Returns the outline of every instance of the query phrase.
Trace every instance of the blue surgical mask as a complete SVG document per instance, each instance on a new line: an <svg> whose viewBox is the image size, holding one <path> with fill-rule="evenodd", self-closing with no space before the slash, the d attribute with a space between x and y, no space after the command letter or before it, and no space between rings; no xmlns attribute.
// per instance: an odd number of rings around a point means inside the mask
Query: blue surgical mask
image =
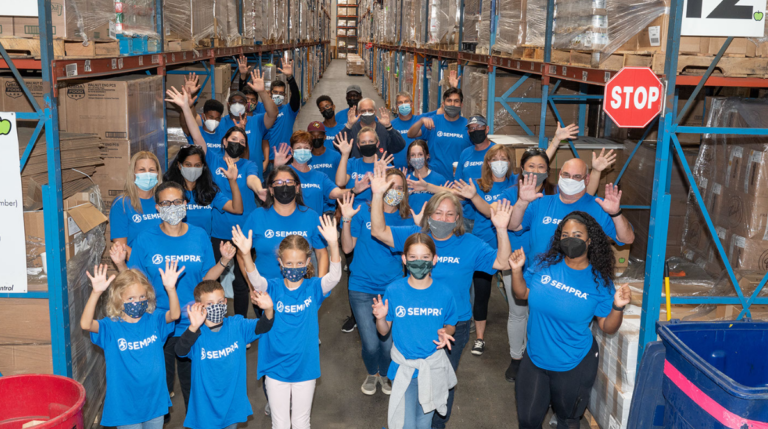
<svg viewBox="0 0 768 429"><path fill-rule="evenodd" d="M405 103L399 106L398 107L398 111L400 115L404 116L408 116L411 112L412 111L411 106L409 103Z"/></svg>
<svg viewBox="0 0 768 429"><path fill-rule="evenodd" d="M273 100L278 107L282 105L284 102L285 97L286 96L282 95L273 94L272 97Z"/></svg>
<svg viewBox="0 0 768 429"><path fill-rule="evenodd" d="M157 173L146 172L148 173L139 173L135 175L135 180L134 182L137 187L143 191L148 191L152 189L157 185L158 181Z"/></svg>
<svg viewBox="0 0 768 429"><path fill-rule="evenodd" d="M304 278L307 272L307 267L292 268L288 268L281 266L281 273L284 278L292 282L297 282L303 278Z"/></svg>
<svg viewBox="0 0 768 429"><path fill-rule="evenodd" d="M140 318L144 315L148 308L148 300L141 301L129 302L124 303L123 312L130 317L135 318Z"/></svg>
<svg viewBox="0 0 768 429"><path fill-rule="evenodd" d="M312 155L311 150L307 149L297 149L293 151L293 156L296 161L301 164L307 163L312 157Z"/></svg>

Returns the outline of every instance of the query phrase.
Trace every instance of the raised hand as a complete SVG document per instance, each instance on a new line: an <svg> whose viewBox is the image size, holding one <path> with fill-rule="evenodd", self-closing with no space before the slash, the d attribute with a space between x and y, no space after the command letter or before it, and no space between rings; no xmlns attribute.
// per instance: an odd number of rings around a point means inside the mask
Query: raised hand
<svg viewBox="0 0 768 429"><path fill-rule="evenodd" d="M181 269L178 269L178 261L174 260L172 261L166 260L165 271L161 268L158 268L162 279L163 286L167 289L175 289L177 281L181 273L185 270L185 266L182 266Z"/></svg>
<svg viewBox="0 0 768 429"><path fill-rule="evenodd" d="M252 230L249 230L247 238L243 233L239 225L235 225L232 229L232 241L240 252L243 254L249 254L252 247Z"/></svg>
<svg viewBox="0 0 768 429"><path fill-rule="evenodd" d="M465 199L470 200L477 194L477 190L471 178L470 178L468 183L461 179L453 183L453 189L455 193Z"/></svg>
<svg viewBox="0 0 768 429"><path fill-rule="evenodd" d="M230 181L235 181L238 176L238 169L235 161L228 157L225 157L224 159L227 165L228 169L224 172L224 176Z"/></svg>
<svg viewBox="0 0 768 429"><path fill-rule="evenodd" d="M630 303L631 299L631 291L629 285L626 283L619 286L616 290L614 297L614 305L617 307L623 307Z"/></svg>
<svg viewBox="0 0 768 429"><path fill-rule="evenodd" d="M370 184L372 193L376 195L383 195L394 183L394 177L391 177L388 181L386 177L386 172L381 169L375 169L373 177Z"/></svg>
<svg viewBox="0 0 768 429"><path fill-rule="evenodd" d="M341 132L337 134L334 140L334 146L338 148L342 155L349 155L351 152L354 140L354 139L347 140L347 132Z"/></svg>
<svg viewBox="0 0 768 429"><path fill-rule="evenodd" d="M114 242L110 249L110 257L113 262L118 266L126 261L127 257L127 248L123 243L119 242Z"/></svg>
<svg viewBox="0 0 768 429"><path fill-rule="evenodd" d="M561 127L558 120L556 132L553 140L558 143L564 140L573 140L578 136L579 128L576 124L571 124L565 127L566 128Z"/></svg>
<svg viewBox="0 0 768 429"><path fill-rule="evenodd" d="M423 126L424 126L429 130L431 130L435 128L434 122L432 118L425 117L421 119L422 121Z"/></svg>
<svg viewBox="0 0 768 429"><path fill-rule="evenodd" d="M382 303L381 295L378 295L377 298L373 298L373 304L372 306L373 314L378 321L385 318L388 312L388 300L384 300Z"/></svg>
<svg viewBox="0 0 768 429"><path fill-rule="evenodd" d="M281 60L282 66L282 68L278 67L279 72L284 74L287 78L293 75L293 60Z"/></svg>
<svg viewBox="0 0 768 429"><path fill-rule="evenodd" d="M450 351L452 346L450 341L456 341L453 337L446 332L445 328L438 329L438 340L432 340L437 345L437 349L447 347Z"/></svg>
<svg viewBox="0 0 768 429"><path fill-rule="evenodd" d="M253 290L250 294L251 302L263 310L266 310L273 307L273 302L269 294L265 291L261 291Z"/></svg>
<svg viewBox="0 0 768 429"><path fill-rule="evenodd" d="M525 263L526 257L522 247L519 249L517 249L512 252L509 258L509 263L511 270L522 270Z"/></svg>
<svg viewBox="0 0 768 429"><path fill-rule="evenodd" d="M220 248L221 260L224 261L224 265L228 264L234 257L236 253L236 248L228 241L220 243Z"/></svg>
<svg viewBox="0 0 768 429"><path fill-rule="evenodd" d="M240 118L236 117L232 117L234 118L233 120L234 126L238 127L244 130L246 129L248 118L246 113L243 113Z"/></svg>
<svg viewBox="0 0 768 429"><path fill-rule="evenodd" d="M422 206L421 211L417 214L413 209L413 208L410 209L412 217L413 217L415 226L416 225L421 225L421 221L423 216L424 210L427 204L427 202L425 202Z"/></svg>
<svg viewBox="0 0 768 429"><path fill-rule="evenodd" d="M410 192L427 192L428 188L428 183L422 178L416 176L418 180L407 179L407 183L408 187L413 191Z"/></svg>
<svg viewBox="0 0 768 429"><path fill-rule="evenodd" d="M379 158L375 155L374 154L375 161L379 166L383 166L384 170L386 170L386 167L394 161L394 155L388 154L386 151L382 153L380 158Z"/></svg>
<svg viewBox="0 0 768 429"><path fill-rule="evenodd" d="M606 184L605 199L598 198L600 197L594 199L602 208L607 214L611 215L615 215L621 210L620 203L622 192L612 183L608 183L610 184Z"/></svg>
<svg viewBox="0 0 768 429"><path fill-rule="evenodd" d="M536 193L536 179L535 175L531 174L529 175L524 175L523 179L519 183L519 188L518 199L529 203L539 198L543 197L543 193Z"/></svg>
<svg viewBox="0 0 768 429"><path fill-rule="evenodd" d="M190 327L194 328L195 330L202 326L207 318L207 311L205 307L202 303L196 303L187 306L187 311L190 323Z"/></svg>
<svg viewBox="0 0 768 429"><path fill-rule="evenodd" d="M167 89L166 94L168 98L165 99L165 101L175 104L181 108L185 106L189 106L189 95L185 87L182 87L182 92L178 91L175 87L170 87L172 88Z"/></svg>
<svg viewBox="0 0 768 429"><path fill-rule="evenodd" d="M243 55L241 54L240 56L236 58L241 79L243 79L247 78L249 67L247 63L247 58Z"/></svg>
<svg viewBox="0 0 768 429"><path fill-rule="evenodd" d="M289 145L285 143L281 143L279 146L279 150L277 146L273 147L274 157L274 165L275 167L287 164L292 155L291 154L291 150Z"/></svg>
<svg viewBox="0 0 768 429"><path fill-rule="evenodd" d="M116 278L116 275L111 275L108 279L106 275L108 270L107 265L103 264L99 265L94 265L94 273L92 277L86 270L86 274L90 281L94 292L102 293L107 290L112 281Z"/></svg>
<svg viewBox="0 0 768 429"><path fill-rule="evenodd" d="M336 225L336 219L329 215L325 215L320 217L320 223L322 224L317 227L323 237L329 245L332 243L338 243L338 231Z"/></svg>
<svg viewBox="0 0 768 429"><path fill-rule="evenodd" d="M253 68L255 69L251 73L251 79L248 83L248 86L254 91L258 93L266 90L265 82L262 73L257 68Z"/></svg>
<svg viewBox="0 0 768 429"><path fill-rule="evenodd" d="M384 107L380 107L379 112L379 123L385 127L385 128L390 126L391 122L391 115L390 110Z"/></svg>
<svg viewBox="0 0 768 429"><path fill-rule="evenodd" d="M201 87L199 83L199 78L194 72L184 76L185 82L184 88L185 87L189 96L189 102L190 108L194 103L195 97L192 96L197 93Z"/></svg>
<svg viewBox="0 0 768 429"><path fill-rule="evenodd" d="M450 87L454 88L458 88L459 83L461 79L461 76L458 76L458 72L456 70L452 70L449 72L449 76L448 80Z"/></svg>
<svg viewBox="0 0 768 429"><path fill-rule="evenodd" d="M372 173L367 173L364 175L357 173L355 177L355 184L352 191L359 195L361 193L370 188Z"/></svg>
<svg viewBox="0 0 768 429"><path fill-rule="evenodd" d="M357 108L358 107L354 106L350 108L349 107L347 114L347 121L350 128L359 120L361 115L355 113Z"/></svg>
<svg viewBox="0 0 768 429"><path fill-rule="evenodd" d="M615 162L617 156L614 152L614 150L610 150L606 155L605 148L602 148L600 155L596 156L595 151L592 152L592 168L597 171L602 172Z"/></svg>
<svg viewBox="0 0 768 429"><path fill-rule="evenodd" d="M506 231L509 223L512 212L513 207L507 199L501 199L495 210L492 206L490 210L491 214L490 218L494 226L499 230Z"/></svg>
<svg viewBox="0 0 768 429"><path fill-rule="evenodd" d="M351 218L359 212L360 206L356 208L353 207L354 201L354 195L351 193L345 193L342 198L338 199L337 201L343 217Z"/></svg>

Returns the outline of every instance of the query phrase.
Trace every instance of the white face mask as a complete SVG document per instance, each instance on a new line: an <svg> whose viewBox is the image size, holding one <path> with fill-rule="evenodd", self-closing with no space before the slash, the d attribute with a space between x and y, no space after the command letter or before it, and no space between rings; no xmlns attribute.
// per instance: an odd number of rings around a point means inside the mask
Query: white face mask
<svg viewBox="0 0 768 429"><path fill-rule="evenodd" d="M236 116L241 116L244 112L245 114L245 106L239 103L235 103L230 105L229 109L230 113Z"/></svg>
<svg viewBox="0 0 768 429"><path fill-rule="evenodd" d="M285 97L284 95L273 94L272 97L273 100L278 107L282 105L284 101Z"/></svg>
<svg viewBox="0 0 768 429"><path fill-rule="evenodd" d="M208 119L204 121L205 128L207 129L207 130L212 132L215 131L219 124L219 121L211 119Z"/></svg>
<svg viewBox="0 0 768 429"><path fill-rule="evenodd" d="M505 176L508 170L509 162L501 160L491 161L491 168L493 175L497 178L501 178Z"/></svg>
<svg viewBox="0 0 768 429"><path fill-rule="evenodd" d="M584 180L578 181L573 179L560 177L558 181L558 185L560 192L566 195L575 195L581 192L585 189L585 185Z"/></svg>

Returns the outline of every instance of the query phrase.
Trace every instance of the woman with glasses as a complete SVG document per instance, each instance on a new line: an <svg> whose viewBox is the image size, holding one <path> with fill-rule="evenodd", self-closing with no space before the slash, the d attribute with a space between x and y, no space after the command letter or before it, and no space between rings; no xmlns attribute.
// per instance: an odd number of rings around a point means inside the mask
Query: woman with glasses
<svg viewBox="0 0 768 429"><path fill-rule="evenodd" d="M218 249L221 257L216 260L207 234L202 228L182 222L186 215L188 202L185 196L185 189L179 184L173 181L167 181L158 186L155 193L156 209L162 222L157 226L144 230L135 240L130 261L126 265L126 248L118 242L110 248L110 256L120 272L130 269L139 269L145 274L153 286L157 295L157 309L166 311L170 309L168 297L163 286L161 269L165 268L168 261L177 261L180 275L176 288L179 301L183 305L194 301L194 289L202 280L217 280L234 257L236 252L235 246L228 242L221 242ZM191 377L191 360L177 358L174 350L176 342L189 325L188 315L183 311L181 319L177 322L174 335L165 343L166 380L169 391L173 391L176 363L178 362L178 373L186 407L189 400Z"/></svg>
<svg viewBox="0 0 768 429"><path fill-rule="evenodd" d="M342 132L337 135L334 144L342 154L335 180L338 186L350 189L358 202L371 202L370 182L374 169L375 161L384 161L388 165L394 160L394 156L381 151L379 147L379 138L374 127L363 127L357 135L358 140L357 147L363 158L350 158L354 145L354 139L347 140L347 132Z"/></svg>

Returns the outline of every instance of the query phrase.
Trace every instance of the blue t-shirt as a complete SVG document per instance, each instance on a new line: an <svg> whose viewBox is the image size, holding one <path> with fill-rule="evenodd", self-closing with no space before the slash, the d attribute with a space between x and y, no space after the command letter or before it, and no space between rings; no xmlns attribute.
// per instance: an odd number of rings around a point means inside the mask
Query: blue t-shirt
<svg viewBox="0 0 768 429"><path fill-rule="evenodd" d="M433 278L432 284L426 289L419 290L412 287L408 282L409 276L395 281L388 286L383 299L388 300L388 310L386 321L392 322L392 338L394 345L406 359L424 359L441 350L437 350L434 342L439 340L438 331L446 325L454 325L458 322L456 305L453 297L445 288L443 283ZM386 376L391 380L395 379L399 365L392 360ZM418 377L418 370L413 373L413 378Z"/></svg>
<svg viewBox="0 0 768 429"><path fill-rule="evenodd" d="M445 177L453 179L454 175L453 168L453 163L458 161L463 150L472 146L468 135L466 118L460 117L454 121L447 121L444 115L436 115L432 117L435 126L433 130L429 130L423 125L421 129L421 138L427 141L430 154L430 167Z"/></svg>
<svg viewBox="0 0 768 429"><path fill-rule="evenodd" d="M340 122L337 121L337 125L335 127L331 127L325 126L325 130L326 138L324 144L326 148L334 150L338 153L340 151L333 145L336 135L338 134L344 129L346 122L346 114L344 121Z"/></svg>
<svg viewBox="0 0 768 429"><path fill-rule="evenodd" d="M200 132L207 146L207 151L212 151L218 154L220 154L222 150L221 145L221 141L224 134L228 129L221 131L223 129L220 124L213 133L207 131L204 126L199 126ZM186 135L186 139L190 145L194 145L194 140L188 135Z"/></svg>
<svg viewBox="0 0 768 429"><path fill-rule="evenodd" d="M221 191L217 192L212 202L207 206L198 205L195 200L193 191L185 191L188 202L187 209L187 215L184 221L189 224L202 228L209 236L211 236L213 209L223 212L225 206L232 198L232 196Z"/></svg>
<svg viewBox="0 0 768 429"><path fill-rule="evenodd" d="M514 251L522 247L525 254L529 256L530 248L530 231L516 232L507 230L511 246L511 250ZM500 199L505 199L509 201L512 206L517 202L518 196L518 183L510 187L502 193ZM530 259L526 259L526 267L529 266ZM477 216L482 216L479 212Z"/></svg>
<svg viewBox="0 0 768 429"><path fill-rule="evenodd" d="M194 429L225 428L232 424L244 422L253 412L248 396L247 385L246 345L258 339L262 335L256 335L255 330L258 319L246 319L239 315L226 317L219 331L215 333L203 324L199 329L199 336L187 355L192 361L191 389L184 427Z"/></svg>
<svg viewBox="0 0 768 429"><path fill-rule="evenodd" d="M245 128L249 152L249 160L259 166L258 177L262 178L264 158L262 148L262 140L266 139L268 131L264 124L264 114L257 114L248 117ZM221 139L231 127L235 127L234 122L228 114L222 117L219 127Z"/></svg>
<svg viewBox="0 0 768 429"><path fill-rule="evenodd" d="M266 138L269 142L270 147L269 158L270 160L274 159L274 149L282 143L290 144L290 138L293 133L293 128L298 111L294 111L289 104L284 104L279 107L279 114L274 124L267 134Z"/></svg>
<svg viewBox="0 0 768 429"><path fill-rule="evenodd" d="M394 154L394 166L397 168L408 167L407 158L407 152L410 145L415 139L409 138L407 135L408 131L412 125L418 121L422 116L413 115L410 120L406 121L401 120L399 115L390 121L393 128L400 132L401 135L405 141L405 149Z"/></svg>
<svg viewBox="0 0 768 429"><path fill-rule="evenodd" d="M141 199L141 205L143 213L138 213L133 207L129 198L125 196L120 196L114 200L110 209L109 217L110 229L110 239L114 240L118 238L127 238L127 245L133 248L136 237L143 231L158 225L162 222L156 208L155 198Z"/></svg>
<svg viewBox="0 0 768 429"><path fill-rule="evenodd" d="M371 225L370 208L367 203L362 203L358 213L353 217L350 225L351 235L357 239L355 246L355 255L350 266L349 290L373 294L383 294L387 286L392 282L403 276L404 271L400 252L395 251L371 236ZM398 226L413 225L413 218L402 219L398 211L391 213L384 213L386 224L390 226Z"/></svg>
<svg viewBox="0 0 768 429"><path fill-rule="evenodd" d="M171 403L165 379L165 360L163 347L167 339L174 331L174 323L165 323L166 311L158 308L152 313L145 313L138 322L133 323L105 318L98 321L99 333L90 333L91 342L103 349L106 363L106 394L101 422L102 426L118 426L138 424L167 414Z"/></svg>
<svg viewBox="0 0 768 429"><path fill-rule="evenodd" d="M530 230L531 253L527 257L535 258L540 254L546 252L549 248L558 225L569 213L576 211L582 211L591 215L601 226L606 235L612 238L619 246L624 244L616 239L616 230L612 219L595 200L594 196L585 193L579 200L571 204L566 204L562 202L559 195L546 195L533 201L528 206L525 212L521 226L523 231Z"/></svg>
<svg viewBox="0 0 768 429"><path fill-rule="evenodd" d="M319 214L324 213L325 201L329 201L331 192L338 187L329 177L319 171L311 170L305 173L298 170L291 164L291 168L296 172L300 179L303 199L305 205Z"/></svg>
<svg viewBox="0 0 768 429"><path fill-rule="evenodd" d="M244 234L248 236L248 230L253 231L253 246L256 251L255 264L259 273L267 279L278 278L283 279L277 259L277 251L282 240L290 235L301 235L307 240L313 249L323 249L327 246L318 229L320 222L318 213L311 209L298 205L292 214L284 217L276 212L274 207L268 208L262 207L255 210L247 219L242 227Z"/></svg>
<svg viewBox="0 0 768 429"><path fill-rule="evenodd" d="M354 188L356 179L358 176L362 179L368 174L372 177L374 169L374 163L365 163L363 158L349 158L347 164L347 174L349 175L349 179L345 189L350 189ZM355 196L355 202L361 203L366 202L370 202L372 197L370 186L366 190Z"/></svg>
<svg viewBox="0 0 768 429"><path fill-rule="evenodd" d="M261 165L257 164L245 159L239 159L236 163L238 170L238 175L236 182L240 191L243 205L243 214L239 215L230 213L225 211L213 210L212 227L211 236L216 238L229 240L232 236L232 227L235 225L243 226L243 223L251 212L257 208L255 199L256 195L247 185L248 177L254 176L261 180ZM223 158L217 159L212 159L209 163L209 167L213 175L214 181L222 192L231 195L231 188L228 180L222 172L228 169L227 165Z"/></svg>
<svg viewBox="0 0 768 429"><path fill-rule="evenodd" d="M474 220L473 234L487 243L493 248L498 248L497 233L496 229L490 219L474 209L474 205L470 202L469 204L473 206L472 213L472 217ZM487 193L482 190L477 182L474 183L478 195L486 201L490 205L499 200L505 191L516 183L516 175L511 175L508 179L503 182L494 182L491 188ZM510 201L513 205L516 200Z"/></svg>
<svg viewBox="0 0 768 429"><path fill-rule="evenodd" d="M474 146L464 149L461 153L456 169L455 180L463 180L468 183L470 178L475 181L482 176L482 166L486 153L496 144L491 142L488 148L478 151Z"/></svg>
<svg viewBox="0 0 768 429"><path fill-rule="evenodd" d="M157 302L157 308L166 311L170 309L169 299L163 284L159 269L165 270L166 260L178 260L178 269L185 267L176 284L176 290L181 308L185 308L187 304L194 303L194 289L213 266L217 263L214 256L209 236L201 228L188 224L188 231L180 237L172 237L167 235L158 227L145 231L137 237L128 268L135 268L141 270L147 277L155 290ZM189 320L186 312L182 312L182 316L176 324L175 336L180 336L189 325Z"/></svg>
<svg viewBox="0 0 768 429"><path fill-rule="evenodd" d="M342 129L344 127L348 120L348 114L349 108L346 108L342 110L337 112L336 111L335 117L337 124L341 125Z"/></svg>
<svg viewBox="0 0 768 429"><path fill-rule="evenodd" d="M536 263L526 270L525 279L529 291L528 302L529 308L527 353L535 365L542 369L561 372L571 370L580 363L592 346L592 335L589 325L593 317L607 317L612 309L614 290L613 282L609 281L609 287L595 281L591 265L582 270L571 269L564 260L544 269Z"/></svg>
<svg viewBox="0 0 768 429"><path fill-rule="evenodd" d="M289 290L285 285L284 279L281 277L268 279L267 292L274 302L275 320L271 330L262 336L259 342L257 379L266 375L278 381L293 383L317 379L321 376L318 338L319 332L318 311L325 298L321 284L321 278L315 277L303 280L302 284L295 290Z"/></svg>
<svg viewBox="0 0 768 429"><path fill-rule="evenodd" d="M423 209L425 203L429 201L434 194L427 192L414 192L409 187L409 204L415 213L420 213ZM438 186L442 186L448 181L445 177L435 171L430 170L429 174L423 179L428 183ZM418 179L411 173L407 175L407 179L417 181Z"/></svg>
<svg viewBox="0 0 768 429"><path fill-rule="evenodd" d="M493 267L496 257L497 251L472 234L465 234L459 237L453 235L447 240L434 240L437 250L438 261L432 272L433 279L451 291L457 308L457 316L459 321L468 321L472 316L472 308L470 304L470 289L474 272L481 271L492 275L497 271ZM404 244L408 237L417 232L421 232L421 228L417 226L403 226L399 227L391 227L394 244L393 249L403 252Z"/></svg>
<svg viewBox="0 0 768 429"><path fill-rule="evenodd" d="M313 171L319 171L323 173L335 184L335 178L338 167L340 163L341 157L340 153L336 150L329 150L326 142L326 151L321 155L313 155L308 164ZM332 211L335 207L335 202L329 199L325 199L322 212Z"/></svg>

